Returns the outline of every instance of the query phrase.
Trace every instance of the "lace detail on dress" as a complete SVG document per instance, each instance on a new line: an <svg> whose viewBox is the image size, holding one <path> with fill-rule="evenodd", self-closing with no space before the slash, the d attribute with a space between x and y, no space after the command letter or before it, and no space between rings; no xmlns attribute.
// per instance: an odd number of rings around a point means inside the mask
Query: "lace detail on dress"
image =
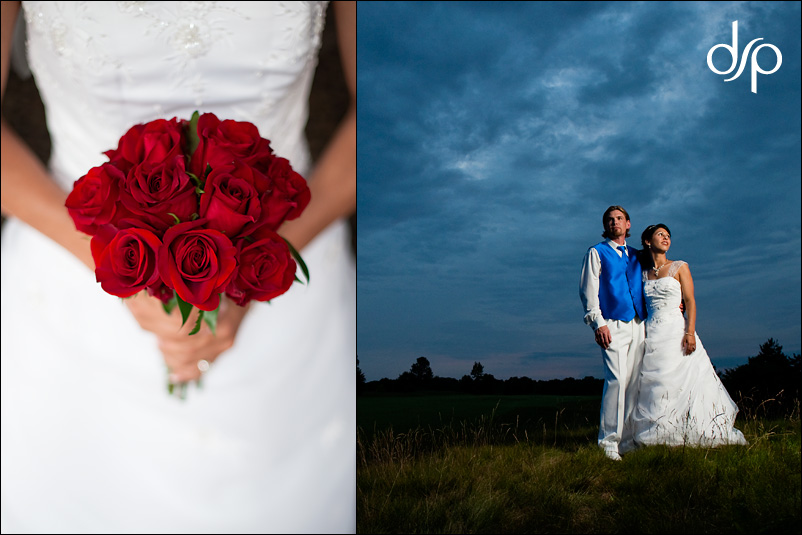
<svg viewBox="0 0 802 535"><path fill-rule="evenodd" d="M667 275L656 279L647 279L648 271L643 271L644 291L648 313L646 322L657 324L683 317L678 307L682 299L680 282L674 276L685 262L681 261L673 261L667 268Z"/></svg>
<svg viewBox="0 0 802 535"><path fill-rule="evenodd" d="M309 94L322 38L327 2L223 2L208 1L26 2L22 3L27 29L27 54L45 105L51 136L56 138L50 164L57 179L66 189L90 167L101 164L102 156L130 126L158 118L189 117L194 110L215 112L221 118L253 122L263 137L270 139L277 154L293 162L293 167L303 174L311 167L304 130L307 119Z"/></svg>
<svg viewBox="0 0 802 535"><path fill-rule="evenodd" d="M30 32L38 33L54 52L68 64L67 73L78 84L93 85L100 74L107 77L112 70L127 84L141 79L141 75L126 62L128 49L142 47L137 41L120 44L114 41L119 30L114 24L136 25L142 39L157 44L162 56L153 59L166 61L172 66L171 89L177 91L191 90L197 107L203 106L210 81L201 75L203 71L198 62L216 46L236 58L242 45L230 29L232 18L259 24L262 17L286 19L277 37L260 52L264 59L253 74L258 79L265 77L287 64L303 65L310 62L315 66L325 23L326 1L310 2L282 2L252 7L250 3L205 1L171 2L121 1L113 3L81 2L24 2L24 16ZM59 79L40 63L37 74L51 84ZM108 20L107 13L114 10L121 16L105 27L99 20ZM274 96L270 98L264 94L262 108L271 108L279 99ZM156 105L156 114L161 115L163 110ZM85 112L93 111L88 104Z"/></svg>
<svg viewBox="0 0 802 535"><path fill-rule="evenodd" d="M223 2L189 1L191 2L177 2L169 8L155 5L151 2L118 2L117 7L123 13L146 20L145 38L153 39L162 44L165 51L165 59L174 66L173 88L187 87L192 89L196 106L202 107L208 82L201 74L198 64L198 59L208 54L213 45L231 46L232 31L224 15L236 16L244 20L250 20L249 16ZM159 108L159 115L163 115L163 111Z"/></svg>
<svg viewBox="0 0 802 535"><path fill-rule="evenodd" d="M75 84L90 84L96 74L108 68L119 70L122 64L107 55L100 41L106 37L104 33L93 35L69 24L69 20L79 19L95 24L95 18L88 8L89 2L74 2L69 7L60 2L23 2L23 13L27 28L27 37L26 48L30 49L30 40L36 39L49 47L55 55L67 66L65 70L71 74ZM38 85L55 87L58 92L64 86L58 76L35 54L28 52L28 61L36 75ZM82 101L83 112L92 112L91 106ZM71 16L65 16L65 9L70 9Z"/></svg>
<svg viewBox="0 0 802 535"><path fill-rule="evenodd" d="M666 277L662 277L660 278L674 277L681 267L687 263L680 260L676 260L672 261L668 268ZM649 279L648 277L650 270L649 269L645 270L642 270L642 281L645 282L648 280L660 280L658 279Z"/></svg>
<svg viewBox="0 0 802 535"><path fill-rule="evenodd" d="M672 262L672 263L668 268L667 276L672 277L674 277L681 267L687 263L685 262L680 260L676 260Z"/></svg>

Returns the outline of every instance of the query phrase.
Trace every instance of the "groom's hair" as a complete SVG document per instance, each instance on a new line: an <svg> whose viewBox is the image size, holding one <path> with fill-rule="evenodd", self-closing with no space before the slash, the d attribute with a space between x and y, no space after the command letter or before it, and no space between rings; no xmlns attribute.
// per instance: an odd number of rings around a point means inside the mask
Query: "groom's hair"
<svg viewBox="0 0 802 535"><path fill-rule="evenodd" d="M601 237L608 238L612 238L607 234L606 224L606 220L609 213L616 210L620 211L624 214L627 221L630 221L630 217L627 211L622 207L618 205L614 205L607 208L603 215L603 228L605 229ZM626 232L626 236L627 238L631 236L629 228Z"/></svg>

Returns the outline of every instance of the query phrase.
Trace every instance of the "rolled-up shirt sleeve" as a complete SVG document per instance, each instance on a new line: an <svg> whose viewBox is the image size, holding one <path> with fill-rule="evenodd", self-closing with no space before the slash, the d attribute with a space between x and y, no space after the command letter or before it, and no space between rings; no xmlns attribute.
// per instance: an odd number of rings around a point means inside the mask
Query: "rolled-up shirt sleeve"
<svg viewBox="0 0 802 535"><path fill-rule="evenodd" d="M606 325L606 321L601 312L599 298L599 279L601 268L601 263L599 255L595 248L591 247L584 257L580 281L580 295L585 313L583 321L595 331L600 327Z"/></svg>

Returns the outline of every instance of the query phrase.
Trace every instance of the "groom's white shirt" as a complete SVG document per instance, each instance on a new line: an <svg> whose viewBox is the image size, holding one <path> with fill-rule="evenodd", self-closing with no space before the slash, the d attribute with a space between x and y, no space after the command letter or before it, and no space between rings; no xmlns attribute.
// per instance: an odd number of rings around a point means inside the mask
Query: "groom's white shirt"
<svg viewBox="0 0 802 535"><path fill-rule="evenodd" d="M602 314L600 307L599 294L599 280L601 269L601 261L598 252L594 247L590 247L584 258L580 282L580 295L585 310L584 321L587 325L590 325L595 332L598 328L607 324L605 319ZM620 258L624 253L618 249L619 245L609 239L604 242L616 251Z"/></svg>

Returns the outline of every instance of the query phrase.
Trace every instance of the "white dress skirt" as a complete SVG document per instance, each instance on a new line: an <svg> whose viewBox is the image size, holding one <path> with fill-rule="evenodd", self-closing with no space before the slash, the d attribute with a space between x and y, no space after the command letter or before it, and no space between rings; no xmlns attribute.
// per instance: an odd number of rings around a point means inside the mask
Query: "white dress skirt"
<svg viewBox="0 0 802 535"><path fill-rule="evenodd" d="M2 470L2 533L32 533L318 533L355 531L355 269L347 223L334 222L301 252L312 276L308 286L297 284L269 304L254 302L242 324L234 347L219 357L205 375L201 390L191 385L183 401L166 393L166 369L154 336L140 328L120 299L105 293L87 268L58 245L13 217L4 226L2 240ZM255 124L280 156L286 157L305 177L311 165L304 135L309 94L327 5L316 2L23 2L28 34L29 61L45 105L53 147L51 173L65 190L92 167L100 164L130 126L159 118L189 118L194 110Z"/></svg>

